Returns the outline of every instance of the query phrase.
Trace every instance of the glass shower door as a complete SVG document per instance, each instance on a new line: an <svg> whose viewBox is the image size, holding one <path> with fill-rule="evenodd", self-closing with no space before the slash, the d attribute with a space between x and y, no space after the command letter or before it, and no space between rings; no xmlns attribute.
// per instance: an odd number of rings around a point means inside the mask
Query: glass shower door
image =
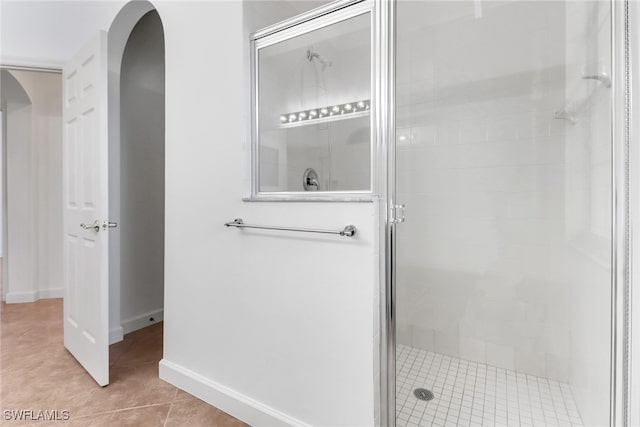
<svg viewBox="0 0 640 427"><path fill-rule="evenodd" d="M406 221L396 228L396 421L399 426L430 425L609 425L610 401L612 253L611 27L611 3L600 1L397 1L396 200L406 206Z"/></svg>

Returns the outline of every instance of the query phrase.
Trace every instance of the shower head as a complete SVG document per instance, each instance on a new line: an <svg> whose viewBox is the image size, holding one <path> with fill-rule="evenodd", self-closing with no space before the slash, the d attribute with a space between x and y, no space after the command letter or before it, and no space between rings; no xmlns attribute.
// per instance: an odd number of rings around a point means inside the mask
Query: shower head
<svg viewBox="0 0 640 427"><path fill-rule="evenodd" d="M315 52L310 49L308 49L306 53L307 61L311 62L315 59L319 61L322 65L322 70L324 71L327 66L332 66L332 62L325 59L319 54Z"/></svg>

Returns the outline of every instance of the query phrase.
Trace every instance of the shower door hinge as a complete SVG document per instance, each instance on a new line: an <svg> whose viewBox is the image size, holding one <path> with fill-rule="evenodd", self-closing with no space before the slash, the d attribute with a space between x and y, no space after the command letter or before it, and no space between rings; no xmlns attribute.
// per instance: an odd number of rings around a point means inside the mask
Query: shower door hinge
<svg viewBox="0 0 640 427"><path fill-rule="evenodd" d="M395 224L403 223L405 220L405 205L403 204L396 204L398 205L393 205L390 210L390 223Z"/></svg>

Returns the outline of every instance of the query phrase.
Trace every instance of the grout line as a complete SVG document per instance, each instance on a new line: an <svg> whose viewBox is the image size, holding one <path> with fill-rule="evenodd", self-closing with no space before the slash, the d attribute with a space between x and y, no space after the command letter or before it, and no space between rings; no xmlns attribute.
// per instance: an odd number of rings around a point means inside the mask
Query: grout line
<svg viewBox="0 0 640 427"><path fill-rule="evenodd" d="M173 402L159 402L161 403L156 403L145 405L131 407L112 410L110 411L106 411L89 414L76 417L71 416L70 421L91 417L104 415L114 413L122 412L147 408L165 405L171 405Z"/></svg>
<svg viewBox="0 0 640 427"><path fill-rule="evenodd" d="M425 363L427 360L427 355L426 353L422 359L421 357L421 362L420 366L419 371L424 371L423 367L425 367ZM427 403L420 417L418 424L421 425L422 423L426 409L426 407L430 404L428 403ZM429 385L425 384L420 385L414 382L414 384L412 388L412 389L416 388L416 386L426 387ZM433 360L429 363L427 372L430 372L431 368L433 364ZM417 400L414 406L412 412L411 410L412 416L415 409L418 405L418 401Z"/></svg>
<svg viewBox="0 0 640 427"><path fill-rule="evenodd" d="M457 368L456 371L455 376L453 384L453 388L451 391L451 400L453 400L453 394L455 390L455 385L457 381L458 375L459 370ZM445 416L445 424L451 410L452 401L450 401L447 409L447 413ZM457 423L459 416L459 411L460 413L459 409L456 415L456 423ZM449 370L447 374L448 378L449 374L451 367L451 363L449 366ZM446 378L445 380L445 385L446 383Z"/></svg>
<svg viewBox="0 0 640 427"><path fill-rule="evenodd" d="M482 393L484 397L482 400L482 422L484 425L484 419L486 411L485 409L487 406L487 377L488 373L486 364L485 366L484 372Z"/></svg>
<svg viewBox="0 0 640 427"><path fill-rule="evenodd" d="M173 407L173 402L172 402L169 407L169 410L167 412L164 423L163 422L163 427L166 427L167 423L169 419L170 414Z"/></svg>
<svg viewBox="0 0 640 427"><path fill-rule="evenodd" d="M418 423L419 425L423 425L423 421L425 418L426 410L427 408L435 405L435 401L427 402L427 403L420 417L420 419ZM429 376L429 374L434 366L434 359L432 359L428 366L428 370L427 368L426 373L427 379ZM430 385L425 382L426 383L421 386L426 387L430 387L432 392L434 387L435 383ZM424 365L424 360L425 362L427 358L426 354L422 365L423 367ZM437 379L437 373L436 375L436 381ZM439 366L438 364L438 370L439 368L440 364ZM416 401L416 405L417 407L417 403ZM436 409L437 411L437 407L436 405ZM415 410L415 405L414 408Z"/></svg>
<svg viewBox="0 0 640 427"><path fill-rule="evenodd" d="M398 371L404 370L403 375L398 377L397 398L401 390L404 395L403 400L397 400L396 415L402 413L410 417L419 417L418 425L422 426L435 425L436 415L440 418L446 410L444 423L461 425L463 409L466 415L464 424L490 426L512 422L531 425L545 424L558 425L562 422L572 426L580 427L584 424L574 424L569 409L575 412L575 405L569 384L503 368L400 345L397 352ZM412 399L411 389L417 386L434 387L442 382L442 389L434 400L423 405L421 401ZM457 417L452 408L456 388L460 390L461 397ZM415 424L410 420L399 420L398 425ZM564 418L569 418L568 422L560 420L559 414ZM463 404L465 396L470 407ZM448 401L442 399L447 392ZM481 421L470 420L474 416Z"/></svg>
<svg viewBox="0 0 640 427"><path fill-rule="evenodd" d="M522 420L521 413L519 405L520 405L520 391L518 387L518 378L516 373L515 375L515 386L514 384L515 390L515 394L516 398L515 400L517 403L517 413L519 424L520 425L522 425ZM516 372L515 369L514 372Z"/></svg>
<svg viewBox="0 0 640 427"><path fill-rule="evenodd" d="M120 359L121 359L126 352L129 348L131 346L132 342L125 342L126 338L123 337L123 345L124 349L120 352L119 356L117 356L113 362L113 365L110 364L110 368L111 366L115 367ZM112 344L115 345L119 343L117 343Z"/></svg>

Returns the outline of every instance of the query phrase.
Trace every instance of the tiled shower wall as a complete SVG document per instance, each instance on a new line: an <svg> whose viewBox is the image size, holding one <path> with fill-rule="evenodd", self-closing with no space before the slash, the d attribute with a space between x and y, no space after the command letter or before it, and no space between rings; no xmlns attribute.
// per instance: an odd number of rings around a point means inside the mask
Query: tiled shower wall
<svg viewBox="0 0 640 427"><path fill-rule="evenodd" d="M538 2L400 2L398 9L398 96L397 171L398 202L407 204L406 223L398 227L398 270L397 323L398 343L563 382L576 383L591 377L590 369L607 370L600 355L596 358L584 354L587 345L608 346L608 305L594 313L594 291L605 302L611 285L606 275L610 267L601 264L576 249L575 223L581 219L587 194L596 226L607 223L609 181L605 175L608 159L600 155L600 173L582 160L577 167L576 158L594 150L580 147L594 122L608 127L607 114L591 121L592 110L607 107L606 93L585 101L589 111L583 112L581 124L555 118L555 114L574 100L573 87L592 93L597 86L580 78L601 51L592 53L583 40L593 31L593 14L607 14L589 2ZM602 132L592 135L604 149L611 141ZM608 242L605 236L598 249L606 249Z"/></svg>
<svg viewBox="0 0 640 427"><path fill-rule="evenodd" d="M542 1L529 7L538 14L522 14L517 5L485 8L480 20L471 15L437 22L404 35L413 54L398 54L413 63L399 66L399 70L398 199L407 205L407 223L399 228L400 257L406 265L399 268L398 307L399 340L419 348L565 381L568 371L567 288L558 254L562 251L564 219L564 182L565 122L554 118L554 113L564 102L564 47L561 41L556 49L548 50L550 39L564 40L563 4ZM513 34L500 33L506 22ZM547 16L555 16L556 22L549 22ZM515 31L520 23L526 30ZM551 13L539 10L557 8ZM441 1L437 6L448 8Z"/></svg>
<svg viewBox="0 0 640 427"><path fill-rule="evenodd" d="M566 126L566 230L566 249L564 261L570 292L570 305L568 305L570 338L569 342L570 356L569 378L573 393L586 425L609 425L609 413L611 310L611 163L611 91L606 82L582 78L586 75L611 76L610 57L611 48L610 3L598 2L567 2L566 9L567 20L566 71L566 97L568 109L575 114L573 125Z"/></svg>
<svg viewBox="0 0 640 427"><path fill-rule="evenodd" d="M370 149L369 116L290 129L286 136L287 140L286 153L287 161L286 165L288 188L294 191L303 191L302 179L305 168L313 167L319 175L321 190L341 191L358 190L365 190L370 188Z"/></svg>

